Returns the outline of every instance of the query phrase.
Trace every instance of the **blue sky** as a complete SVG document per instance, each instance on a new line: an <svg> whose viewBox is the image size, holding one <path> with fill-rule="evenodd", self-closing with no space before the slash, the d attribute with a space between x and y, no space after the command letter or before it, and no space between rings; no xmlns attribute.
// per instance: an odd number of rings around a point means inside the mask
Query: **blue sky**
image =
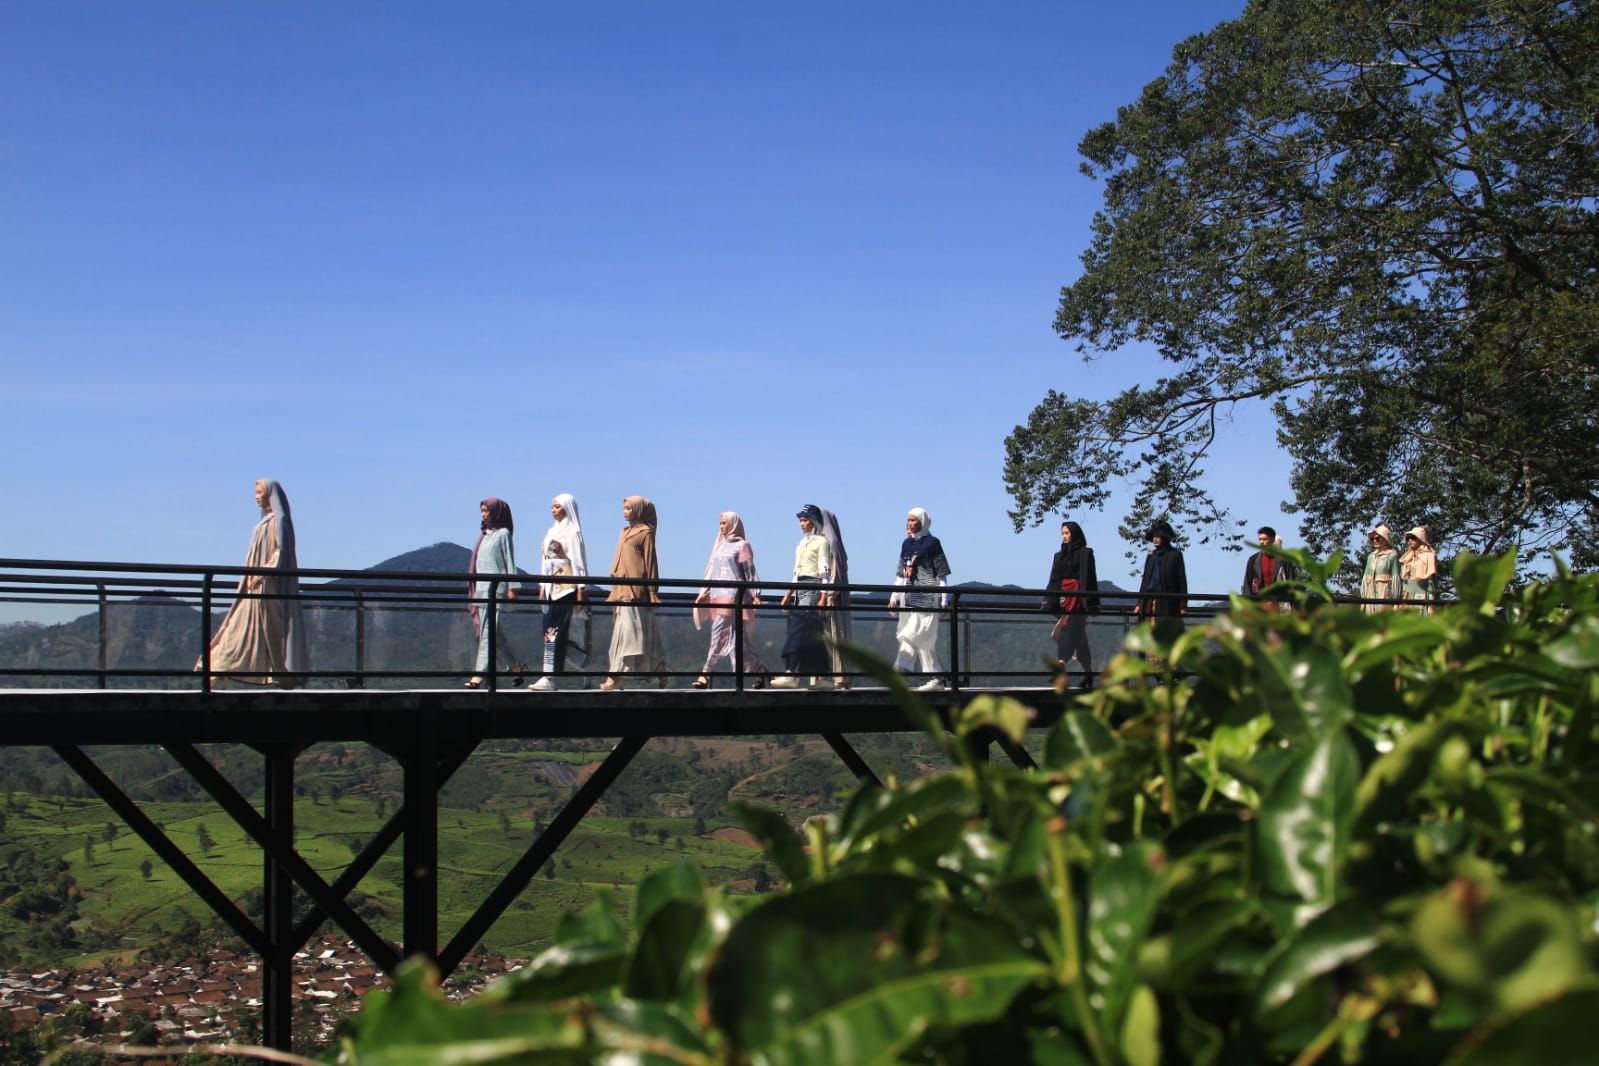
<svg viewBox="0 0 1599 1066"><path fill-rule="evenodd" d="M503 496L517 512L521 554L531 556L556 491L578 497L592 556L607 561L627 493L657 500L664 573L697 577L724 508L743 514L765 576L783 578L797 533L792 513L812 500L840 513L857 581L889 581L907 507L926 507L959 579L1041 585L1058 535L1054 525L1013 534L1001 477L1003 439L1050 387L1100 398L1160 371L1151 353L1130 348L1088 365L1050 329L1059 289L1075 277L1101 189L1078 173L1077 141L1162 71L1175 41L1239 13L1234 2L919 4L599 3L595 4L79 3L50 0L0 8L0 434L9 458L0 475L0 557L238 563L254 521L252 479L278 477L294 505L302 566L359 567L440 540L471 543L482 496ZM1222 439L1210 482L1243 519L1294 528L1278 511L1288 480L1265 412L1246 412ZM1115 512L1080 514L1105 577L1127 583ZM1188 553L1194 588L1235 587L1244 557L1207 548Z"/></svg>

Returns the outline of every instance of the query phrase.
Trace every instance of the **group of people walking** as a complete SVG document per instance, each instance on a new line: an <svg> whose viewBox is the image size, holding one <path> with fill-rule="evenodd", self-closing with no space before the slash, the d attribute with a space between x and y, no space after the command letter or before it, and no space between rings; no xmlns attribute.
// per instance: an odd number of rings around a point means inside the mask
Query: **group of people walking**
<svg viewBox="0 0 1599 1066"><path fill-rule="evenodd" d="M711 627L705 664L692 686L705 689L719 664L742 654L744 671L755 675L755 687L848 687L848 671L839 649L853 637L849 590L848 556L836 514L808 503L796 513L800 531L789 588L780 604L788 619L781 674L772 675L750 636L760 598L754 552L738 513L722 512L693 612L696 628ZM308 668L300 603L292 516L285 492L275 480L255 482L256 504L262 509L244 565L288 573L242 578L233 604L195 668L244 682L294 687ZM609 569L612 630L604 691L622 690L629 678L650 677L663 688L670 680L656 610L660 603L656 506L644 496L628 496L621 505L624 522ZM550 502L551 524L544 534L533 598L542 605L542 667L532 689L546 691L556 688L572 646L571 625L587 611L589 570L579 508L573 495L562 493ZM495 669L521 674L527 666L499 622L506 603L520 596L514 541L514 516L507 501L493 496L479 502L479 535L471 552L468 612L476 636L474 671L465 686L481 687L496 655ZM947 605L948 562L924 509L909 512L895 584L907 587L889 598L898 638L897 667L929 674L923 689L943 688L938 650L939 614L926 608Z"/></svg>
<svg viewBox="0 0 1599 1066"><path fill-rule="evenodd" d="M782 671L774 675L763 660L752 630L761 600L755 555L739 513L721 512L692 613L696 630L709 626L709 646L694 688L707 688L722 662L739 659L757 688L848 687L848 672L839 648L852 640L848 556L837 516L813 503L796 511L799 529L790 584L780 603L787 620ZM281 484L266 478L254 483L260 511L245 565L281 574L249 575L240 581L233 604L195 668L251 683L294 686L308 667L300 604L292 513ZM660 601L656 506L646 497L629 495L609 571L612 630L604 691L621 690L630 679L646 677L665 688L669 675L656 611ZM950 565L925 509L909 510L888 609L895 621L897 670L922 676L924 691L945 687L938 649L942 608L948 608ZM572 625L588 611L588 564L578 502L564 492L553 498L532 594L543 610L540 669L532 689L555 689L573 648ZM479 688L490 670L491 644L498 656L495 668L521 675L527 667L498 622L505 603L520 595L511 506L491 496L479 502L480 532L471 554L468 611L476 638L474 672L465 685ZM1059 616L1051 632L1061 670L1076 662L1089 686L1095 675L1087 633L1087 616L1098 613L1100 597L1094 553L1080 524L1063 520L1041 608ZM1388 602L1432 600L1439 569L1426 527L1411 528L1399 553L1388 525L1372 528L1360 592L1368 611L1388 609ZM1184 557L1170 523L1158 520L1145 533L1149 547L1133 611L1138 620L1179 618L1187 612L1188 587ZM1283 544L1269 525L1256 531L1260 549L1246 561L1242 593L1271 601L1273 589L1299 577L1291 562L1268 550Z"/></svg>

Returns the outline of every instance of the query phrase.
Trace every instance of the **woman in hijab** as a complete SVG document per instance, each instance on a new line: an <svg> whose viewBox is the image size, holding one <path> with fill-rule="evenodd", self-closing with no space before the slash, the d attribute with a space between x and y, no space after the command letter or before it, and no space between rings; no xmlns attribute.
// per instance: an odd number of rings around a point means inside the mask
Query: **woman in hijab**
<svg viewBox="0 0 1599 1066"><path fill-rule="evenodd" d="M839 648L853 640L850 593L847 587L849 580L847 555L836 515L827 509L819 509L821 517L821 532L827 541L831 566L831 583L837 587L835 592L822 596L824 633L828 644L830 664L835 677L835 686L841 689L850 688L848 667Z"/></svg>
<svg viewBox="0 0 1599 1066"><path fill-rule="evenodd" d="M1386 524L1379 524L1368 533L1371 549L1366 558L1361 585L1361 597L1366 600L1399 601L1402 594L1402 571L1399 555L1392 543L1392 532ZM1368 603L1362 605L1366 614L1392 609L1385 603Z"/></svg>
<svg viewBox="0 0 1599 1066"><path fill-rule="evenodd" d="M543 539L540 596L544 601L542 675L531 687L539 691L551 691L556 689L555 675L564 674L569 641L569 629L574 613L585 611L586 587L561 578L587 576L586 552L577 504L573 495L562 493L554 498L551 505L552 524Z"/></svg>
<svg viewBox="0 0 1599 1066"><path fill-rule="evenodd" d="M763 688L769 672L761 660L753 638L756 605L760 602L759 589L743 589L743 608L740 612L733 606L740 590L726 587L708 588L699 591L693 613L696 630L700 629L708 618L711 624L710 644L702 672L691 684L696 688L707 688L711 682L711 674L718 661L724 658L732 659L735 652L735 613L744 627L743 658L746 671L756 674L755 688ZM737 513L729 511L719 514L718 531L705 569L704 578L709 581L734 581L752 583L758 581L753 549L746 537L742 519Z"/></svg>
<svg viewBox="0 0 1599 1066"><path fill-rule="evenodd" d="M1406 601L1430 601L1435 595L1437 569L1436 556L1426 528L1418 525L1405 534L1406 551L1399 558L1403 597ZM1430 613L1429 606L1422 606L1423 613Z"/></svg>
<svg viewBox="0 0 1599 1066"><path fill-rule="evenodd" d="M666 664L655 608L660 601L657 586L651 585L614 585L607 599L614 605L609 667L611 672L599 688L604 691L617 691L623 688L623 676L630 673L659 672L661 688L667 687ZM623 503L623 515L628 524L620 534L610 570L610 577L654 581L660 580L655 544L657 521L654 503L641 496L628 496Z"/></svg>
<svg viewBox="0 0 1599 1066"><path fill-rule="evenodd" d="M951 572L940 541L930 533L931 520L925 509L913 508L907 513L905 538L902 544L895 583L908 591L895 592L889 599L889 613L897 617L896 636L898 643L895 667L903 673L918 665L922 673L933 675L919 688L924 691L936 691L947 687L941 677L944 670L937 653L940 614L935 608L948 607L948 592L910 591L947 587L947 579ZM913 608L901 613L900 607Z"/></svg>
<svg viewBox="0 0 1599 1066"><path fill-rule="evenodd" d="M275 683L284 688L295 688L308 663L299 592L295 538L290 507L281 486L272 478L255 481L255 501L263 513L254 530L244 566L274 569L290 573L243 576L238 584L236 599L210 642L210 667L214 674L240 673L232 679L252 684ZM195 665L196 672L204 669L204 656ZM225 683L225 679L213 677L214 683Z"/></svg>
<svg viewBox="0 0 1599 1066"><path fill-rule="evenodd" d="M1060 616L1050 633L1056 646L1060 668L1064 673L1069 662L1076 658L1082 670L1084 690L1092 688L1094 675L1087 632L1087 615L1098 613L1098 583L1094 555L1079 524L1074 521L1063 521L1061 528L1061 549L1054 555L1043 608Z"/></svg>
<svg viewBox="0 0 1599 1066"><path fill-rule="evenodd" d="M525 667L511 651L501 616L500 599L512 600L516 598L515 587L508 581L481 580L470 585L469 613L477 636L476 674L465 682L465 687L478 688L483 684L485 674L489 669L489 628L485 609L492 601L495 609L497 658L514 664L510 668L519 674ZM513 541L514 523L509 505L499 498L489 497L480 502L480 534L473 551L470 567L471 573L516 575ZM522 683L519 675L515 683Z"/></svg>
<svg viewBox="0 0 1599 1066"><path fill-rule="evenodd" d="M1170 524L1162 519L1151 526L1145 538L1153 545L1147 557L1139 592L1145 594L1135 606L1135 617L1143 619L1177 618L1186 614L1188 587L1183 553L1174 546L1175 534Z"/></svg>
<svg viewBox="0 0 1599 1066"><path fill-rule="evenodd" d="M823 622L816 607L826 602L826 595L814 587L786 590L781 603L788 612L788 624L783 656L787 673L772 681L773 687L797 688L804 677L811 677L813 687L832 687L832 679L819 679L832 666L823 637ZM806 504L796 513L802 533L796 552L792 579L796 584L823 585L831 583L831 560L829 540L821 533L822 512L815 504Z"/></svg>

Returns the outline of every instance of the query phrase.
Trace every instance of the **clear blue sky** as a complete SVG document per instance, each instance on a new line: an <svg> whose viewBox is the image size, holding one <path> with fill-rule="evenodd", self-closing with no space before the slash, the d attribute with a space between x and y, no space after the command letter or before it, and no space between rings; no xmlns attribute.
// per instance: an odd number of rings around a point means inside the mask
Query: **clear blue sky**
<svg viewBox="0 0 1599 1066"><path fill-rule="evenodd" d="M1162 71L1175 41L1237 14L1242 2L905 4L594 3L88 3L30 0L0 7L0 426L8 459L0 476L0 556L239 563L255 518L252 479L278 477L294 506L302 566L360 567L442 539L470 545L482 496L503 496L518 514L520 555L529 563L554 492L576 494L595 562L608 561L626 493L657 500L663 572L697 577L723 508L743 513L766 577L786 575L799 504L815 501L840 513L857 581L889 581L907 507L926 507L959 579L1041 585L1058 536L1055 525L1013 534L1001 477L1003 439L1050 387L1099 398L1159 371L1151 353L1130 349L1089 366L1050 330L1059 288L1076 277L1100 187L1079 174L1075 143ZM1288 470L1259 411L1223 437L1211 482L1244 519L1293 529L1279 512ZM1188 553L1194 588L1234 587L1244 557L1207 548ZM1107 578L1128 581L1112 514L1079 513Z"/></svg>

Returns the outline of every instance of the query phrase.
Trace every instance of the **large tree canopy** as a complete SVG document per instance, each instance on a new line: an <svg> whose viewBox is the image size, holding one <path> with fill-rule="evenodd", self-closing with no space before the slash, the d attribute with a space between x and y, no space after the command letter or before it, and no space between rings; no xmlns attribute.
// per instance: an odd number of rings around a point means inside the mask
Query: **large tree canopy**
<svg viewBox="0 0 1599 1066"><path fill-rule="evenodd" d="M1007 440L1006 477L1018 530L1064 508L1103 507L1118 477L1138 487L1127 531L1164 512L1210 535L1235 528L1204 483L1206 457L1220 420L1240 401L1272 403L1281 444L1293 458L1292 486L1306 544L1318 551L1341 545L1372 521L1428 525L1453 548L1567 552L1578 566L1599 566L1599 33L1598 3L1543 0L1253 0L1239 18L1179 44L1167 72L1079 145L1085 172L1105 183L1081 277L1063 290L1055 328L1089 357L1146 341L1175 367L1167 375L1102 402L1052 391Z"/></svg>

